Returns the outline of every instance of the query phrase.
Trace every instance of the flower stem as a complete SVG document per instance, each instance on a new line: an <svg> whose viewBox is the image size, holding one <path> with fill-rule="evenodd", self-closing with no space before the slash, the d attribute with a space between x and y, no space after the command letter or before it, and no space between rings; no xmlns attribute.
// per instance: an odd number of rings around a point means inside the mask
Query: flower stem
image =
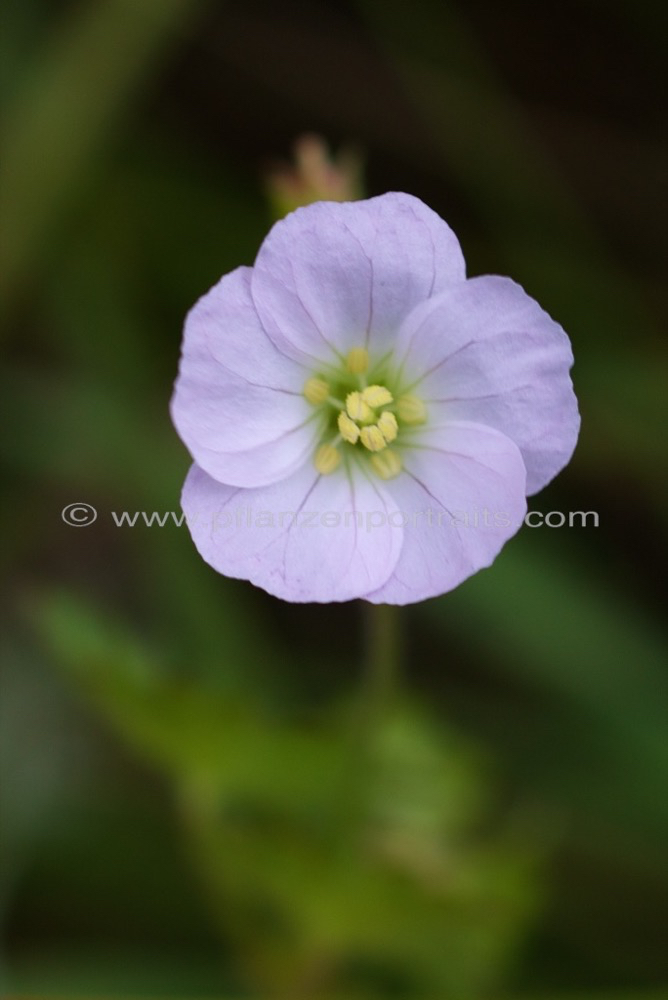
<svg viewBox="0 0 668 1000"><path fill-rule="evenodd" d="M356 841L367 810L370 791L373 785L379 746L383 726L398 690L398 667L400 658L399 609L392 606L363 603L364 642L363 671L358 692L352 706L349 765L343 777L341 789L343 829L348 829L342 843L347 846Z"/></svg>
<svg viewBox="0 0 668 1000"><path fill-rule="evenodd" d="M365 609L366 641L366 668L364 700L368 725L373 729L379 722L395 696L398 683L398 675L401 652L399 610L395 606L366 604Z"/></svg>

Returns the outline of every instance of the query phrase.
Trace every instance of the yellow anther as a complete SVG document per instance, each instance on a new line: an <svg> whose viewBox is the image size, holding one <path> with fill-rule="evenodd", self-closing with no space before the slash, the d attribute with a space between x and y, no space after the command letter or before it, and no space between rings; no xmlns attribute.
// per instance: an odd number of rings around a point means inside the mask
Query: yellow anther
<svg viewBox="0 0 668 1000"><path fill-rule="evenodd" d="M311 377L306 382L304 386L303 393L308 402L314 405L318 405L324 402L328 399L330 392L330 388L328 384L324 379L317 377Z"/></svg>
<svg viewBox="0 0 668 1000"><path fill-rule="evenodd" d="M360 436L362 444L369 450L373 452L378 452L386 447L386 441L382 433L377 425L369 425L361 429Z"/></svg>
<svg viewBox="0 0 668 1000"><path fill-rule="evenodd" d="M374 408L388 404L392 402L393 397L387 388L377 385L370 385L362 391L362 398L370 407Z"/></svg>
<svg viewBox="0 0 668 1000"><path fill-rule="evenodd" d="M341 454L332 444L323 444L316 450L314 461L315 466L318 472L324 475L332 474L338 466L341 460Z"/></svg>
<svg viewBox="0 0 668 1000"><path fill-rule="evenodd" d="M338 427L342 437L346 441L351 444L355 444L358 440L360 436L360 430L357 424L344 412L340 412L338 418Z"/></svg>
<svg viewBox="0 0 668 1000"><path fill-rule="evenodd" d="M375 454L371 456L371 463L375 471L382 479L387 480L394 478L400 473L402 466L401 459L397 452L389 449L386 449L380 453Z"/></svg>
<svg viewBox="0 0 668 1000"><path fill-rule="evenodd" d="M348 371L354 374L360 374L367 371L369 364L369 355L367 350L362 347L357 347L350 350L347 356L346 365Z"/></svg>
<svg viewBox="0 0 668 1000"><path fill-rule="evenodd" d="M407 395L400 398L397 405L397 411L400 420L406 423L413 424L423 423L426 419L426 409L422 400L415 396L411 395Z"/></svg>
<svg viewBox="0 0 668 1000"><path fill-rule="evenodd" d="M352 391L346 397L346 409L349 416L354 420L364 421L374 417L371 408L363 399L361 393L357 391Z"/></svg>
<svg viewBox="0 0 668 1000"><path fill-rule="evenodd" d="M394 441L398 433L398 424L395 416L391 411L383 411L378 420L377 425L387 443Z"/></svg>

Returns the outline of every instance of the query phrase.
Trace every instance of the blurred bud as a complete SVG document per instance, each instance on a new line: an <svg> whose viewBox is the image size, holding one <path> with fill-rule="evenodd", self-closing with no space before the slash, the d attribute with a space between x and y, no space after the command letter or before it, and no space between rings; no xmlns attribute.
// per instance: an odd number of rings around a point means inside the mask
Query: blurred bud
<svg viewBox="0 0 668 1000"><path fill-rule="evenodd" d="M317 135L308 133L296 140L294 147L294 165L283 163L270 168L265 175L265 186L275 218L281 218L298 207L324 200L343 202L363 198L362 183L362 160L359 153L349 148L341 150L336 156L332 156L324 139Z"/></svg>

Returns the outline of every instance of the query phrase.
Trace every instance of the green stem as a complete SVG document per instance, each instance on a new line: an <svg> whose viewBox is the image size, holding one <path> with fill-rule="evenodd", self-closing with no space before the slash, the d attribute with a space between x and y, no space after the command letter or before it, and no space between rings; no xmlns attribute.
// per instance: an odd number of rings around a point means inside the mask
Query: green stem
<svg viewBox="0 0 668 1000"><path fill-rule="evenodd" d="M364 700L368 724L372 726L377 725L396 694L401 653L399 609L391 605L365 604L366 641L366 670Z"/></svg>
<svg viewBox="0 0 668 1000"><path fill-rule="evenodd" d="M363 670L358 693L353 703L352 728L350 735L350 765L343 777L341 789L343 829L348 831L343 843L347 850L350 846L350 838L356 839L365 812L370 786L374 780L377 747L381 728L397 692L398 686L397 672L400 658L399 609L392 606L364 603L362 607L364 630Z"/></svg>

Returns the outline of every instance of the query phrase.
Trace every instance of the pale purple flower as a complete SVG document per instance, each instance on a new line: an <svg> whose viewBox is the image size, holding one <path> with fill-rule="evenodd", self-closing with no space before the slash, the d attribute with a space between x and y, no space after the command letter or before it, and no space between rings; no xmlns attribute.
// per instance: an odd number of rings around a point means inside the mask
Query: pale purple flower
<svg viewBox="0 0 668 1000"><path fill-rule="evenodd" d="M271 228L252 267L242 267L223 277L194 307L186 319L181 365L172 403L173 420L194 461L183 490L182 505L196 546L204 559L224 575L248 580L286 601L325 602L362 598L375 603L406 604L444 593L490 563L523 522L527 496L543 488L570 459L580 426L569 373L573 357L566 333L512 280L492 275L468 279L457 239L446 223L414 196L391 193L365 201L338 204L324 201L299 209Z"/></svg>

